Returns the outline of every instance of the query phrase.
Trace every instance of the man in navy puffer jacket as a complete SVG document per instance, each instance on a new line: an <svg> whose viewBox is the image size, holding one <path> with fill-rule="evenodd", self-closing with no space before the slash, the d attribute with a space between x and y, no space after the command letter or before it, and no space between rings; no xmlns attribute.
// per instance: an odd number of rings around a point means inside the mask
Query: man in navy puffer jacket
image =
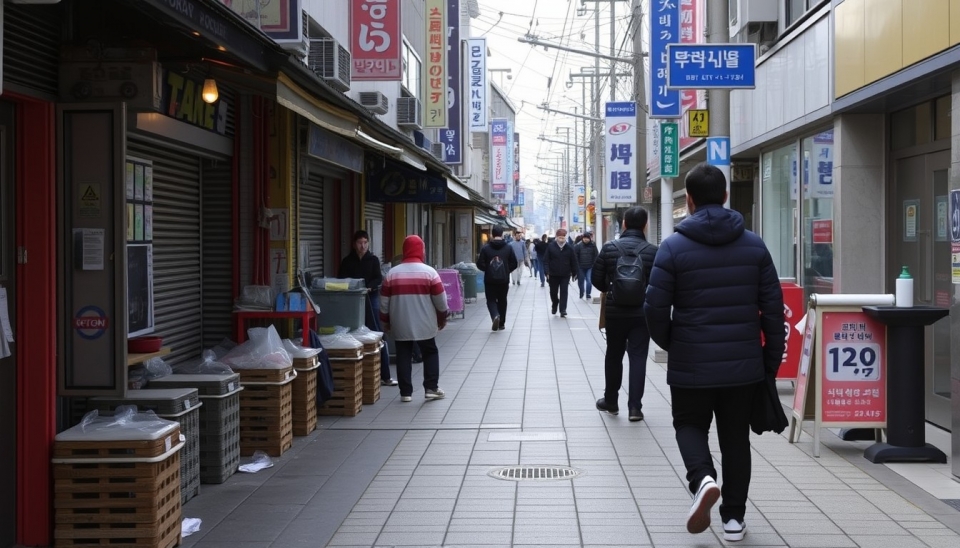
<svg viewBox="0 0 960 548"><path fill-rule="evenodd" d="M742 214L723 208L727 196L724 174L716 167L702 163L694 167L686 177L687 207L691 215L676 226L675 233L663 241L658 251L647 287L644 310L652 340L668 352L667 381L671 388L673 420L678 446L685 464L690 491L696 495L687 520L687 531L698 534L709 527L711 509L721 495L708 443L708 431L715 414L722 456L723 483L720 511L726 541L742 540L745 533L744 516L751 472L749 424L754 393L768 375L775 375L781 361L785 340L782 290L770 253L760 237L745 229ZM761 332L766 342L761 346Z"/></svg>

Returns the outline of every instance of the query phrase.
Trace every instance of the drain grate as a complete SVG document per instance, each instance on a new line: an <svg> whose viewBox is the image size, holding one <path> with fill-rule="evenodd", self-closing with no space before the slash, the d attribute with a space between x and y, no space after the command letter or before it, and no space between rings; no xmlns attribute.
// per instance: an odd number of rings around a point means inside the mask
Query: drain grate
<svg viewBox="0 0 960 548"><path fill-rule="evenodd" d="M957 510L960 511L960 499L941 499L941 501L952 507Z"/></svg>
<svg viewBox="0 0 960 548"><path fill-rule="evenodd" d="M575 478L583 473L579 470L571 467L563 466L512 466L498 468L490 471L487 475L499 479L517 481L566 480Z"/></svg>

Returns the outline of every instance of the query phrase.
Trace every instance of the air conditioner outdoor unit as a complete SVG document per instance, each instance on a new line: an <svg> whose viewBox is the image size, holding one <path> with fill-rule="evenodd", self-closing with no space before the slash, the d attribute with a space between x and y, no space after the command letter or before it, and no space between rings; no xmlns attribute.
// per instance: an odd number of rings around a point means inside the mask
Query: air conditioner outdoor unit
<svg viewBox="0 0 960 548"><path fill-rule="evenodd" d="M308 55L310 47L309 28L309 16L305 9L302 13L302 41L295 43L292 42L280 44L283 48L302 59Z"/></svg>
<svg viewBox="0 0 960 548"><path fill-rule="evenodd" d="M418 99L411 97L402 97L397 99L397 123L399 127L423 129L420 121L421 115L421 105Z"/></svg>
<svg viewBox="0 0 960 548"><path fill-rule="evenodd" d="M744 28L761 23L778 22L778 2L774 2L767 0L729 0L729 33L731 37L738 35Z"/></svg>
<svg viewBox="0 0 960 548"><path fill-rule="evenodd" d="M350 87L351 60L350 53L335 40L331 38L310 39L310 46L308 58L308 66L312 70L329 85L342 92L348 91Z"/></svg>
<svg viewBox="0 0 960 548"><path fill-rule="evenodd" d="M386 114L389 109L389 99L382 92L376 91L359 92L359 103L372 112L378 114Z"/></svg>
<svg viewBox="0 0 960 548"><path fill-rule="evenodd" d="M431 151L432 155L440 161L444 161L444 143L433 143L431 147Z"/></svg>

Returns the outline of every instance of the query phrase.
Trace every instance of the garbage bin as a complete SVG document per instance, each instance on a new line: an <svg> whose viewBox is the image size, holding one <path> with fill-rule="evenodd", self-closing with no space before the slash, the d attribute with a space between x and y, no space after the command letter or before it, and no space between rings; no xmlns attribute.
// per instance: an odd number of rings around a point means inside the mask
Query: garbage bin
<svg viewBox="0 0 960 548"><path fill-rule="evenodd" d="M325 278L312 280L311 297L321 310L317 320L318 331L323 332L331 331L334 326L341 326L354 330L365 325L367 302L367 291L363 285L363 280L353 279L336 279Z"/></svg>
<svg viewBox="0 0 960 548"><path fill-rule="evenodd" d="M477 279L480 272L477 268L461 267L457 269L461 277L463 283L464 301L467 302L475 302L478 296L477 285Z"/></svg>

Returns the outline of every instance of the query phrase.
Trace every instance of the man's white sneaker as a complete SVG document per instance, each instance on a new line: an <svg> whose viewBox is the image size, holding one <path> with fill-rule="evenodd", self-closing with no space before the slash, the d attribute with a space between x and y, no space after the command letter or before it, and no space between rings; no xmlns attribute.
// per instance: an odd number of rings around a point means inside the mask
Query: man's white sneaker
<svg viewBox="0 0 960 548"><path fill-rule="evenodd" d="M695 495L694 500L688 515L687 524L687 529L689 533L696 534L703 532L710 526L711 514L711 510L713 506L719 499L721 492L719 487L711 476L706 476L702 481Z"/></svg>
<svg viewBox="0 0 960 548"><path fill-rule="evenodd" d="M403 402L411 402L412 400L412 396L401 396L400 401Z"/></svg>
<svg viewBox="0 0 960 548"><path fill-rule="evenodd" d="M735 519L731 519L725 523L723 528L724 532L724 540L731 541L742 541L746 532L745 522L739 521Z"/></svg>
<svg viewBox="0 0 960 548"><path fill-rule="evenodd" d="M425 390L425 399L441 399L445 397L445 393L439 386L436 390L432 390L428 389Z"/></svg>

